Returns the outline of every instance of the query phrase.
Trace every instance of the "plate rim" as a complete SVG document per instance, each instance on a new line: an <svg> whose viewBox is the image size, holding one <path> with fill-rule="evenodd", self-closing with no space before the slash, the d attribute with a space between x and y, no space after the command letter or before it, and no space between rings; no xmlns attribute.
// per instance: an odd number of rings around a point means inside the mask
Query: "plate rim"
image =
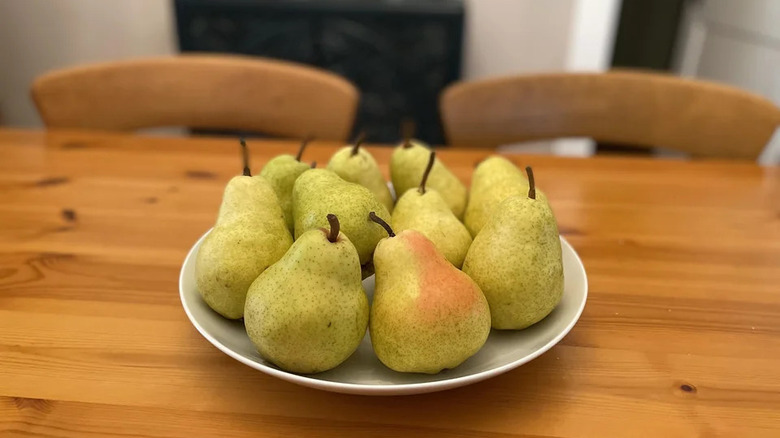
<svg viewBox="0 0 780 438"><path fill-rule="evenodd" d="M560 234L561 244L567 246L577 261L576 268L582 276L584 283L583 297L574 317L561 332L537 350L512 362L473 374L428 382L393 384L366 384L339 382L318 379L305 375L295 374L253 361L237 353L219 341L203 328L191 312L185 299L184 277L185 269L191 258L195 256L194 252L213 228L209 228L192 246L185 257L181 266L179 277L179 295L182 306L190 322L203 337L223 353L247 366L283 380L300 385L333 392L366 395L405 395L435 392L476 383L507 372L531 361L545 353L560 342L573 328L579 320L584 310L587 301L589 289L588 277L580 256L569 242Z"/></svg>

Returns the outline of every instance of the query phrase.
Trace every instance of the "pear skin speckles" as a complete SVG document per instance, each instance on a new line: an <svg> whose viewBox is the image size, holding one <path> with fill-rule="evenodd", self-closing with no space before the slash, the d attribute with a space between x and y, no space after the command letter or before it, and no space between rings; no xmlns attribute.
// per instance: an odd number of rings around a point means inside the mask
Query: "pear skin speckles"
<svg viewBox="0 0 780 438"><path fill-rule="evenodd" d="M479 163L472 176L471 192L464 216L464 224L470 231L472 236L476 236L485 224L492 216L494 208L508 197L527 194L529 187L528 181L519 169L509 160L500 156L492 156Z"/></svg>
<svg viewBox="0 0 780 438"><path fill-rule="evenodd" d="M418 141L411 141L412 146L408 148L401 146L396 147L391 156L390 168L393 185L397 195L403 194L409 189L417 187L420 183L420 179L427 165L431 150ZM428 179L427 186L439 192L456 217L461 218L466 207L468 195L468 189L437 157Z"/></svg>
<svg viewBox="0 0 780 438"><path fill-rule="evenodd" d="M306 374L321 372L336 367L350 356L357 348L365 334L368 323L369 305L362 283L359 259L355 248L342 232L336 242L329 242L325 230L316 229L305 232L281 259L257 278L252 284L247 295L245 310L245 326L250 339L263 357L287 371Z"/></svg>
<svg viewBox="0 0 780 438"><path fill-rule="evenodd" d="M295 180L304 172L310 169L310 165L296 160L294 156L290 155L279 155L268 161L260 172L260 176L266 178L273 188L276 194L284 214L285 221L291 233L295 232L292 211L292 191Z"/></svg>
<svg viewBox="0 0 780 438"><path fill-rule="evenodd" d="M292 243L292 237L285 224L283 214L275 194L269 183L262 177L236 176L227 184L215 226L202 242L197 255L195 273L198 290L205 302L214 310L226 318L237 319L242 317L247 290L252 282L269 266L281 258Z"/></svg>
<svg viewBox="0 0 780 438"><path fill-rule="evenodd" d="M467 251L472 241L470 233L451 211L439 193L433 189L427 189L425 194L421 194L417 188L407 190L400 198L392 215L393 228L397 232L409 229L417 230L430 239L449 261L457 268L461 267Z"/></svg>
<svg viewBox="0 0 780 438"><path fill-rule="evenodd" d="M392 212L394 203L391 193L376 161L372 155L364 148L359 148L356 154L352 155L352 147L343 147L331 157L331 158L326 168L333 171L346 181L359 184L369 189L382 204L387 208L388 212Z"/></svg>
<svg viewBox="0 0 780 438"><path fill-rule="evenodd" d="M332 171L324 169L312 169L303 173L296 181L293 188L293 212L295 227L295 236L299 236L308 230L329 226L326 217L329 212L337 215L341 224L341 229L349 238L357 250L362 265L368 263L377 244L386 234L382 228L368 219L369 212L373 211L384 220L389 222L391 217L388 211L376 198L371 191L360 185L345 181Z"/></svg>
<svg viewBox="0 0 780 438"><path fill-rule="evenodd" d="M407 230L380 242L375 253L376 284L370 322L371 341L380 360L391 369L402 372L436 373L446 368L454 368L478 351L486 341L490 330L490 312L486 299L475 282L448 262L431 241L417 231Z"/></svg>
<svg viewBox="0 0 780 438"><path fill-rule="evenodd" d="M497 329L521 329L531 326L546 317L559 303L563 294L564 281L561 246L555 218L543 194L537 190L537 199L529 199L526 195L509 197L497 207L493 216L475 238L464 261L463 270L479 285L490 304L493 327Z"/></svg>

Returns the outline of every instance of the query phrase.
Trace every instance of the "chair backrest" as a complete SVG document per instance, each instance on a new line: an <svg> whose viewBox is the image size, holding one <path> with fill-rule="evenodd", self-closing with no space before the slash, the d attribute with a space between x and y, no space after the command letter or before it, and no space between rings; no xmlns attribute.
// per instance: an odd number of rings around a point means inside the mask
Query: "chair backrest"
<svg viewBox="0 0 780 438"><path fill-rule="evenodd" d="M137 129L172 126L206 129L248 131L286 137L301 137L309 135L328 140L347 140L354 122L359 93L351 83L337 75L307 66L267 59L233 56L182 55L178 56L106 63L52 72L36 79L32 86L32 96L46 127L131 131Z"/></svg>
<svg viewBox="0 0 780 438"><path fill-rule="evenodd" d="M443 92L440 102L446 136L450 144L457 146L488 147L517 142L564 137L590 137L598 142L667 148L685 152L694 157L711 157L756 159L780 123L780 109L766 99L739 89L715 83L644 72L613 71L608 73L550 74L512 77L454 84Z"/></svg>

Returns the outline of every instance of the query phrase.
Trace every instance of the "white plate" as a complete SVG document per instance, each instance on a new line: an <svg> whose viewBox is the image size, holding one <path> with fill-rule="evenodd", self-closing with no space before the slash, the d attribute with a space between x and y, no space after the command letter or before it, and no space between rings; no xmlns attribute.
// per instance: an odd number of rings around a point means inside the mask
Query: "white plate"
<svg viewBox="0 0 780 438"><path fill-rule="evenodd" d="M191 322L204 337L221 351L244 364L273 376L298 384L329 391L370 395L397 395L433 392L471 384L503 373L530 361L548 350L560 341L573 327L583 311L587 296L587 280L584 268L577 254L565 239L561 236L565 281L564 294L561 302L551 314L542 321L527 329L519 331L492 331L486 343L478 353L459 366L435 375L398 373L387 368L376 358L367 333L356 352L345 362L333 370L313 375L298 375L284 371L263 359L256 351L245 331L242 321L227 320L210 309L201 298L197 290L195 278L195 265L196 255L205 234L191 249L181 269L179 285L182 304ZM374 276L364 280L364 286L371 299L374 288Z"/></svg>

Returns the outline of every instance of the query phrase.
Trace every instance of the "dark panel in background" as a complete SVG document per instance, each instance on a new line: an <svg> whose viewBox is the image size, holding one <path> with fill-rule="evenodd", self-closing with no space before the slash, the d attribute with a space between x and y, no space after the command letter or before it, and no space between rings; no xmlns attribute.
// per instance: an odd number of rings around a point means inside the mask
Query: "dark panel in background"
<svg viewBox="0 0 780 438"><path fill-rule="evenodd" d="M175 0L180 51L235 53L282 59L320 67L348 78L361 90L361 99L355 130L366 130L370 142L396 142L399 138L399 125L404 118L411 118L417 123L417 137L432 143L444 143L438 112L438 95L445 86L459 78L460 70L464 11L461 0L310 0L288 1L253 0Z"/></svg>
<svg viewBox="0 0 780 438"><path fill-rule="evenodd" d="M616 67L627 67L666 70L670 69L682 13L686 0L623 0L622 3L613 56L612 65Z"/></svg>

